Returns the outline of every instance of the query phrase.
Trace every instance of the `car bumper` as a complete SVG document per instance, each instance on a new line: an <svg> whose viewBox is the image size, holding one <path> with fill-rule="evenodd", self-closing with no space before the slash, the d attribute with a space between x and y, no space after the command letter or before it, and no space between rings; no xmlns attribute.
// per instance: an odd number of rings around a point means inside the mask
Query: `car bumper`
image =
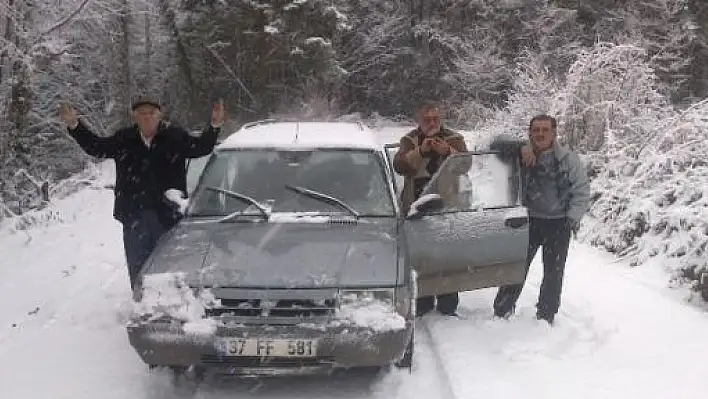
<svg viewBox="0 0 708 399"><path fill-rule="evenodd" d="M313 328L289 325L283 326L248 325L229 326L219 325L213 334L198 334L186 333L181 325L165 323L133 324L128 326L128 335L131 344L145 363L160 366L199 366L206 367L218 373L248 375L274 375L307 374L327 372L339 368L372 367L389 365L401 359L412 336L413 328L413 320L407 320L403 329L377 331L370 328L353 326L321 327ZM318 348L316 357L306 358L262 358L239 356L220 356L216 349L218 339L228 338L291 339L318 339Z"/></svg>

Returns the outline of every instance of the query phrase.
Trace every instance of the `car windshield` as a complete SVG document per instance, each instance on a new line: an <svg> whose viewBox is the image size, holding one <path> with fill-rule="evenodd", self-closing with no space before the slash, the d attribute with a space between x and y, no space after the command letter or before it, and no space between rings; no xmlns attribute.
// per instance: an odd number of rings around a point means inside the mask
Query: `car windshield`
<svg viewBox="0 0 708 399"><path fill-rule="evenodd" d="M253 205L227 194L223 190L252 198L274 212L297 212L335 214L356 214L361 217L372 216L394 216L393 202L387 184L382 160L375 152L362 150L324 149L303 151L266 149L250 149L246 150L226 150L217 152L204 169L202 180L195 194L190 216L224 216L240 212L246 215L257 215L260 211Z"/></svg>

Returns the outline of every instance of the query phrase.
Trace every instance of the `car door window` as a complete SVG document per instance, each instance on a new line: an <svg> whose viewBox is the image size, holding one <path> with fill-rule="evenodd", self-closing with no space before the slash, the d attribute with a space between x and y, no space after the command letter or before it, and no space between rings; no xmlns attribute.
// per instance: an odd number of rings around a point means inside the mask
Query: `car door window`
<svg viewBox="0 0 708 399"><path fill-rule="evenodd" d="M441 167L423 191L421 197L432 194L441 196L444 201L443 206L438 212L460 212L515 207L520 205L521 201L519 193L519 173L517 164L506 159L495 153L467 153L452 155Z"/></svg>
<svg viewBox="0 0 708 399"><path fill-rule="evenodd" d="M191 196L195 189L198 183L200 177L211 155L211 154L205 156L188 160L187 167L186 176L187 192L188 196Z"/></svg>

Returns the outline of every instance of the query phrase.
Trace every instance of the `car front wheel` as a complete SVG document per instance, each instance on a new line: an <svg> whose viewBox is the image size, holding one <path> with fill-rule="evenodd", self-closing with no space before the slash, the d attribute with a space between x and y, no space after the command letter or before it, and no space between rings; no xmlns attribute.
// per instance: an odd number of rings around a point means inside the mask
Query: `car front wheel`
<svg viewBox="0 0 708 399"><path fill-rule="evenodd" d="M187 381L197 384L201 383L205 377L206 371L203 367L193 366L162 366L150 364L148 369L152 370L167 369L169 372L172 382L177 385Z"/></svg>

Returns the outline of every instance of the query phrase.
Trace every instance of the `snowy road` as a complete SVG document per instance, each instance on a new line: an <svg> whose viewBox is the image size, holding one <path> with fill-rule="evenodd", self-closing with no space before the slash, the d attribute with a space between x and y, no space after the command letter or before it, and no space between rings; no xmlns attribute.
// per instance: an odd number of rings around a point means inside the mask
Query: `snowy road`
<svg viewBox="0 0 708 399"><path fill-rule="evenodd" d="M708 314L685 304L657 278L649 285L641 271L614 262L612 257L574 242L567 269L562 308L554 329L534 319L534 305L538 287L540 265L536 263L527 288L522 295L519 314L509 321L492 320L490 306L494 290L483 290L462 295L461 320L427 316L418 332L416 362L412 373L396 371L375 375L363 373L337 375L330 378L291 379L272 381L210 381L197 391L196 398L400 398L704 398L708 353ZM88 189L55 204L61 222L14 235L0 229L0 360L1 398L19 399L70 398L171 398L176 396L165 373L149 373L128 343L123 323L129 297L119 225L111 219L112 192Z"/></svg>

